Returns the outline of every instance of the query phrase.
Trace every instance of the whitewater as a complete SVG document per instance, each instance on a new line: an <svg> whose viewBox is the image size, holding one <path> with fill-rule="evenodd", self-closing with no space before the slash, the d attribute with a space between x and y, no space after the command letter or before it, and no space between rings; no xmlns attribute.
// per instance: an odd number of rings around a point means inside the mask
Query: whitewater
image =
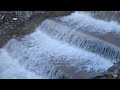
<svg viewBox="0 0 120 90"><path fill-rule="evenodd" d="M46 19L48 20L43 21L40 26L36 27L36 30L32 33L28 35L26 35L22 38L14 38L8 41L8 42L4 47L0 49L0 79L7 78L19 79L23 78L28 79L32 78L35 79L52 79L64 77L73 78L85 78L85 79L96 76L102 73L112 66L115 63L119 60L120 56L119 52L120 48L116 46L92 36L82 32L87 27L86 31L91 32L96 32L102 35L112 31L119 32L119 31L120 26L114 22L107 22L95 19L90 16L90 15L83 12L82 13L78 12L76 12L68 16L60 17L59 17L54 20Z"/></svg>

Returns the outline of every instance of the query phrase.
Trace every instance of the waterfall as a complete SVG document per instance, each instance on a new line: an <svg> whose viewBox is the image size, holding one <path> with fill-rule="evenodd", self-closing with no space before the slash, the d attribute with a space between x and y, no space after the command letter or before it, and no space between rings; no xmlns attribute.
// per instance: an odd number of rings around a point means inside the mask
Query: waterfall
<svg viewBox="0 0 120 90"><path fill-rule="evenodd" d="M81 32L80 30L74 29L69 26L65 24L61 23L51 20L47 20L43 22L38 29L41 30L46 33L52 37L62 41L67 42L73 45L83 48L87 50L95 53L105 57L106 58L111 59L112 61L116 61L115 62L120 60L120 51L119 47L116 46L106 42L97 38L91 36L87 34Z"/></svg>
<svg viewBox="0 0 120 90"><path fill-rule="evenodd" d="M18 60L13 58L9 55L8 54L6 50L4 49L0 49L0 79L43 79L43 77L35 75L35 74L25 69L24 70L24 66L23 68L19 63Z"/></svg>
<svg viewBox="0 0 120 90"><path fill-rule="evenodd" d="M10 40L8 42L1 50L0 48L0 79L5 78L40 78L38 79L48 78L52 79L65 77L66 78L78 78L87 79L98 75L102 73L112 66L114 66L112 65L120 60L120 48L106 41L94 36L89 33L93 33L99 36L106 35L111 32L118 33L119 35L120 29L120 25L117 23L112 21L108 22L97 19L91 17L90 13L82 12L76 12L69 15L50 19L50 18L42 22L40 26L36 27L36 30L30 34L26 35L22 37L13 38Z"/></svg>
<svg viewBox="0 0 120 90"><path fill-rule="evenodd" d="M112 32L120 33L120 26L117 22L113 21L107 22L102 20L96 19L92 17L91 16L89 13L83 12L79 12L75 11L77 12L71 14L71 15L58 18L62 22L76 29L79 29L85 32L85 31L88 32L96 32L96 34L100 34L102 35L107 33Z"/></svg>
<svg viewBox="0 0 120 90"><path fill-rule="evenodd" d="M113 62L109 61L111 60L106 60L106 59L98 55L84 50L85 49L75 47L70 45L69 44L60 42L51 38L44 33L38 30L37 31L29 35L24 37L22 40L18 41L14 39L10 40L6 46L4 48L9 52L10 56L11 56L18 59L22 66L23 64L25 68L39 75L46 77L53 78L57 78L65 74L67 76L72 77L72 73L73 74L77 72L85 73L85 72L90 74L92 73L96 73L93 75L85 77L80 77L83 78L89 78L89 77L97 75L106 70L113 65Z"/></svg>

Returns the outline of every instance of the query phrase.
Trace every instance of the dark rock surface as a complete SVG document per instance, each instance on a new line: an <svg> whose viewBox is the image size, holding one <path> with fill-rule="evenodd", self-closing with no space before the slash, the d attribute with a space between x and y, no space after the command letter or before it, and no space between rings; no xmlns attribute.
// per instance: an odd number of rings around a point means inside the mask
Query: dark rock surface
<svg viewBox="0 0 120 90"><path fill-rule="evenodd" d="M119 23L120 23L120 11L87 11L90 12L93 17L95 18L104 20L109 22L110 21L115 21Z"/></svg>
<svg viewBox="0 0 120 90"><path fill-rule="evenodd" d="M91 79L120 79L120 61L115 64L105 72L98 76Z"/></svg>
<svg viewBox="0 0 120 90"><path fill-rule="evenodd" d="M110 21L114 21L120 24L120 11L90 11L91 15L92 16L97 19L99 19L104 20L109 22ZM94 79L120 79L120 61L116 63L110 68L105 72L100 75L96 77L91 78ZM120 47L119 35L114 35L114 33L110 33L109 35L103 36L101 38L109 42L111 42L111 43L116 45Z"/></svg>
<svg viewBox="0 0 120 90"><path fill-rule="evenodd" d="M30 33L34 31L36 26L40 24L41 22L47 18L52 17L67 15L71 14L74 11L0 11L0 48L4 46L7 42L7 41L13 37L16 37L25 35Z"/></svg>

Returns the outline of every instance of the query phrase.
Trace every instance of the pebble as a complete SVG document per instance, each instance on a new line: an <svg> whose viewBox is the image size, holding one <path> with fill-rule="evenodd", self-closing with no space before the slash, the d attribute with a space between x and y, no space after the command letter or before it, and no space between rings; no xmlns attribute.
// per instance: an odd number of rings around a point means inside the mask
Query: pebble
<svg viewBox="0 0 120 90"><path fill-rule="evenodd" d="M14 21L15 19L15 21L19 19L17 18L13 18Z"/></svg>
<svg viewBox="0 0 120 90"><path fill-rule="evenodd" d="M5 16L4 14L1 18L2 19L4 19L4 15Z"/></svg>
<svg viewBox="0 0 120 90"><path fill-rule="evenodd" d="M17 36L15 35L11 36L14 38Z"/></svg>
<svg viewBox="0 0 120 90"><path fill-rule="evenodd" d="M117 75L118 74L113 74L113 78L114 76L116 79Z"/></svg>

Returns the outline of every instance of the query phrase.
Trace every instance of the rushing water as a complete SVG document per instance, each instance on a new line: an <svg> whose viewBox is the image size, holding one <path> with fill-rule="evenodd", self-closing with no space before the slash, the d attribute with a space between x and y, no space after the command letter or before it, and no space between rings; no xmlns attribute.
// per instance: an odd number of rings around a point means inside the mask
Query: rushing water
<svg viewBox="0 0 120 90"><path fill-rule="evenodd" d="M97 38L91 36L87 34L81 32L80 30L74 29L72 27L60 22L55 21L51 20L45 20L42 24L38 29L39 29L46 33L52 37L62 41L67 42L71 44L76 46L81 47L87 50L95 53L100 55L104 57L113 60L111 61L115 61L115 62L120 60L120 51L119 47L116 46L106 42Z"/></svg>
<svg viewBox="0 0 120 90"><path fill-rule="evenodd" d="M9 55L8 54L6 50L4 49L0 49L0 79L32 79L30 78L37 79L42 79L42 77L40 76L34 75L36 74L29 71L24 69L24 67L19 64L18 60L13 58Z"/></svg>
<svg viewBox="0 0 120 90"><path fill-rule="evenodd" d="M120 33L120 26L117 22L113 21L107 22L102 20L96 19L92 17L91 16L89 13L83 12L77 12L76 10L76 12L68 16L66 16L59 19L62 21L62 22L67 24L73 27L73 28L83 30L81 31L95 32L99 34L107 34L105 33L113 32Z"/></svg>
<svg viewBox="0 0 120 90"><path fill-rule="evenodd" d="M68 16L62 17L60 17L54 20L45 20L40 26L35 29L37 30L29 35L27 35L20 39L16 39L14 38L9 41L0 51L0 78L59 78L63 76L71 78L89 78L100 74L106 70L113 65L113 63L117 62L120 58L120 51L119 47L116 46L94 37L83 32L81 31L93 32L97 32L97 34L105 34L109 32L114 32L112 31L119 33L119 28L120 28L118 24L114 22L107 22L95 19L89 16L89 14L77 12L74 13Z"/></svg>
<svg viewBox="0 0 120 90"><path fill-rule="evenodd" d="M41 31L37 31L35 32L19 41L18 41L14 39L10 40L6 46L3 48L7 49L7 50L10 55L11 56L18 59L21 65L24 65L25 68L39 75L46 76L44 77L56 78L64 74L70 77L69 72L63 70L62 67L65 67L66 69L72 67L76 69L72 71L75 72L82 72L80 71L89 72L94 72L98 74L104 71L109 67L113 65L111 61L109 60L107 60L100 56L84 50L84 49L68 45L70 44L58 42L57 40L52 39Z"/></svg>

